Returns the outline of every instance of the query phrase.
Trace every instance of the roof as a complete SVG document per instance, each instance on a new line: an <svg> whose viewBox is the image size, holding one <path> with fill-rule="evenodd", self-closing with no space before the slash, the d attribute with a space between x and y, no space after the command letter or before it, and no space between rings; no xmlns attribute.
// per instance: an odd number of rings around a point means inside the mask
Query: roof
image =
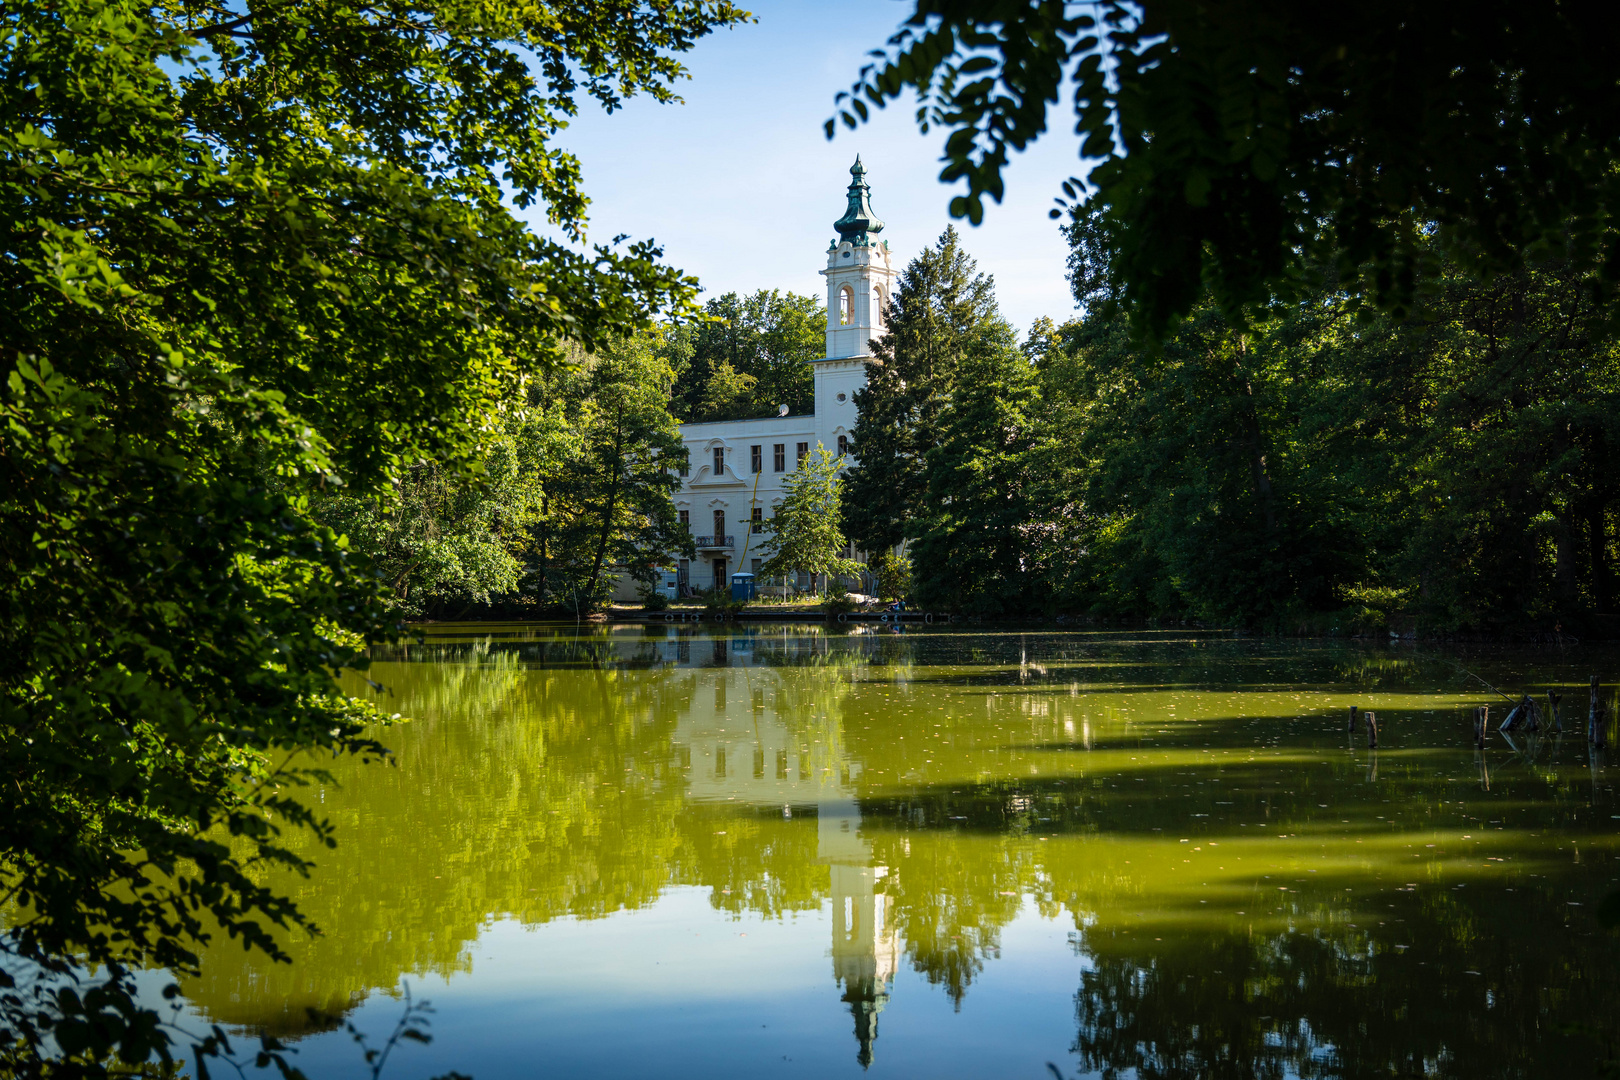
<svg viewBox="0 0 1620 1080"><path fill-rule="evenodd" d="M854 164L850 170L852 181L847 189L848 203L845 214L833 225L842 238L860 247L871 243L869 234L880 233L886 224L875 215L870 205L870 189L865 180L865 171L858 154Z"/></svg>

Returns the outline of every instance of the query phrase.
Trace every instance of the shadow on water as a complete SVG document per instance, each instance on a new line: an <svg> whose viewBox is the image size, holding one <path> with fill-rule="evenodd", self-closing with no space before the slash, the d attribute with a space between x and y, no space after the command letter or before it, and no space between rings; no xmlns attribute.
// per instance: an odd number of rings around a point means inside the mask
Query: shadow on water
<svg viewBox="0 0 1620 1080"><path fill-rule="evenodd" d="M287 941L295 963L276 967L221 945L183 989L213 1020L284 1035L321 1031L369 995L426 974L472 978L472 946L496 919L530 926L644 910L675 885L705 888L712 911L769 918L830 910L833 978L861 1067L872 1063L897 970L907 966L959 1007L1002 954L1007 927L1030 915L1064 919L1080 971L1067 1066L1135 1077L1592 1076L1606 1044L1620 1006L1620 949L1592 912L1616 882L1615 799L1607 766L1569 735L1472 747L1465 711L1494 698L1443 660L1360 647L1254 642L1188 634L842 632L823 627L650 627L585 632L539 626L504 638L461 627L379 654L372 676L410 723L388 734L399 767L360 772L339 763L340 785L313 792L343 838L312 879L281 882L326 931L320 939ZM1471 662L1503 686L1574 684L1614 668L1615 654L1502 653ZM1345 731L1347 705L1378 709L1381 748Z"/></svg>

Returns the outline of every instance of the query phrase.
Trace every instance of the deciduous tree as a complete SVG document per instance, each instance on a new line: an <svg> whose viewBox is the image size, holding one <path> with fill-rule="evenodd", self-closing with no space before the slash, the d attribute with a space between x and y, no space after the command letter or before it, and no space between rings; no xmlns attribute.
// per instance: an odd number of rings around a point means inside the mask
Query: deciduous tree
<svg viewBox="0 0 1620 1080"><path fill-rule="evenodd" d="M0 359L6 372L0 415L0 772L0 896L18 917L0 936L5 1067L22 1075L57 1067L84 1074L172 1057L170 1036L133 993L136 968L193 969L209 926L280 957L266 925L304 926L295 904L262 886L261 864L308 865L277 839L281 828L308 828L330 842L332 827L295 797L310 773L285 751L378 753L363 726L374 714L337 691L336 670L365 664L365 645L396 634L397 621L366 563L308 513L310 497L342 491L369 498L423 458L451 464L470 456L486 419L525 374L546 369L565 338L594 344L691 300L695 283L662 264L651 244L580 249L536 237L506 207L536 207L570 240L584 240L578 163L551 140L585 95L611 109L636 92L671 100L681 50L744 14L720 2L493 5L394 0L367 5L15 0L0 13Z"/></svg>
<svg viewBox="0 0 1620 1080"><path fill-rule="evenodd" d="M1109 219L1119 286L1137 328L1162 335L1210 293L1234 324L1293 289L1310 265L1331 260L1384 308L1403 313L1442 274L1436 253L1476 281L1519 270L1550 249L1590 276L1587 286L1610 294L1620 278L1614 221L1620 206L1620 61L1610 47L1610 11L1601 5L1494 1L1466 6L1385 2L1344 10L1275 0L1070 3L1066 0L916 0L905 23L839 102L841 120L852 128L909 88L919 95L918 123L945 136L942 181L966 186L951 202L952 214L980 222L986 199L1001 200L1011 155L1046 135L1049 108L1071 82L1080 161L1089 173L1064 185L1065 202L1086 198Z"/></svg>
<svg viewBox="0 0 1620 1080"><path fill-rule="evenodd" d="M774 504L764 548L768 555L759 573L767 578L805 572L813 576L857 573L861 566L844 554L849 545L840 526L844 481L840 474L845 459L834 457L819 443L783 481L784 496Z"/></svg>

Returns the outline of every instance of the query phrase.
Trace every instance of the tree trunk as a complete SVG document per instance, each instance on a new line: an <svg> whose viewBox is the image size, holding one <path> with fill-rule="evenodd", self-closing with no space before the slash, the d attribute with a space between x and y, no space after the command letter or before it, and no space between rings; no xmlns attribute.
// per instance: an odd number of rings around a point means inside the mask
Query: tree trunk
<svg viewBox="0 0 1620 1080"><path fill-rule="evenodd" d="M1267 533L1275 533L1276 517L1272 485L1267 464L1267 457L1251 379L1234 367L1232 378L1241 398L1242 424L1246 441L1246 452L1251 472L1251 477L1256 497L1259 503ZM1246 337L1239 338L1238 353L1240 357L1245 356L1247 345Z"/></svg>
<svg viewBox="0 0 1620 1080"><path fill-rule="evenodd" d="M621 463L623 443L623 410L622 404L616 417L615 435L611 453L608 458L612 472L603 506L601 529L591 572L587 580L587 597L594 597L605 557L605 553L611 534L622 472ZM576 598L576 609L580 605Z"/></svg>
<svg viewBox="0 0 1620 1080"><path fill-rule="evenodd" d="M1590 578L1593 597L1598 612L1605 613L1612 611L1611 581L1608 560L1607 514L1605 504L1595 501L1588 510L1587 519L1589 548Z"/></svg>
<svg viewBox="0 0 1620 1080"><path fill-rule="evenodd" d="M1572 516L1566 509L1556 513L1555 546L1555 589L1560 609L1566 613L1573 608L1576 600L1576 548Z"/></svg>

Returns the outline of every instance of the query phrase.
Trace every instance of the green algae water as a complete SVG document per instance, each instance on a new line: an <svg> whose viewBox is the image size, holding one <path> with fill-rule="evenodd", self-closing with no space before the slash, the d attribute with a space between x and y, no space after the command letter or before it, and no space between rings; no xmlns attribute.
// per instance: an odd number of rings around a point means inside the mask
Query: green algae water
<svg viewBox="0 0 1620 1080"><path fill-rule="evenodd" d="M1599 921L1599 904L1620 885L1614 769L1584 739L1588 674L1620 675L1620 654L1592 649L1442 654L1420 648L1281 643L1191 633L761 625L693 627L659 623L635 627L443 626L376 659L385 708L412 718L385 733L395 765L334 764L334 782L306 793L340 830L310 878L277 880L325 932L286 940L290 966L217 943L182 990L197 1015L235 1031L280 1035L312 1078L359 1073L345 1020L381 1039L399 1017L403 989L434 1002L433 1045L396 1050L388 1076L561 1077L1045 1077L1218 1077L1526 1077L1599 1075L1620 1033L1620 939ZM1564 728L1505 739L1494 731L1508 704L1457 664L1512 692L1566 687ZM1349 705L1378 712L1379 749L1345 729ZM1492 733L1483 751L1472 744L1471 709L1493 706Z"/></svg>

